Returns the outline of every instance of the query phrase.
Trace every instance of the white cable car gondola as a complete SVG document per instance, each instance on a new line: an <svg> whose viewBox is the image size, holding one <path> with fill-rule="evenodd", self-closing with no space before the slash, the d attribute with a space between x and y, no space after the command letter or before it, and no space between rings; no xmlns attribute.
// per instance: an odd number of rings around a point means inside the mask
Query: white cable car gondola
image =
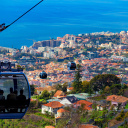
<svg viewBox="0 0 128 128"><path fill-rule="evenodd" d="M10 63L11 62L6 63L0 62L0 119L21 119L25 114L28 108L30 101L30 87L27 78L23 72L22 71L24 70L17 69L13 69L10 67L15 65Z"/></svg>
<svg viewBox="0 0 128 128"><path fill-rule="evenodd" d="M74 62L68 62L67 66L68 70L75 70L76 68L76 63Z"/></svg>

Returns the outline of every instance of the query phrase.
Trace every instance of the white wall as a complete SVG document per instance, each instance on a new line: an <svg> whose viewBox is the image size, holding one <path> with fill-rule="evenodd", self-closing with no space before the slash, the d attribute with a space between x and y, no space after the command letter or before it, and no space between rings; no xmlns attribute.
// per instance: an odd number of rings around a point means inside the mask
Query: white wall
<svg viewBox="0 0 128 128"><path fill-rule="evenodd" d="M64 105L65 106L71 105L73 104L66 99L63 99L60 103Z"/></svg>

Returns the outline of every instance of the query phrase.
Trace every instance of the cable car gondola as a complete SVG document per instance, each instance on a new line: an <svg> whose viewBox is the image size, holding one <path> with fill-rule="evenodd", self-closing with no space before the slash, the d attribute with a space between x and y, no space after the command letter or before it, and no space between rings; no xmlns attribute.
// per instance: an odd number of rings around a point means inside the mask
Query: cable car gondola
<svg viewBox="0 0 128 128"><path fill-rule="evenodd" d="M41 79L46 79L47 77L47 73L43 71L42 71L39 76Z"/></svg>
<svg viewBox="0 0 128 128"><path fill-rule="evenodd" d="M9 62L10 63L6 63L0 62L0 119L21 119L25 114L28 108L30 101L30 87L27 78L23 72L22 71L24 70L16 69L12 69L11 66L13 65ZM6 67L8 68L5 68Z"/></svg>
<svg viewBox="0 0 128 128"><path fill-rule="evenodd" d="M76 63L74 62L68 62L67 68L69 69L67 70L75 70L76 68Z"/></svg>
<svg viewBox="0 0 128 128"><path fill-rule="evenodd" d="M4 25L6 24L4 23L0 25L0 32L7 28L8 27Z"/></svg>

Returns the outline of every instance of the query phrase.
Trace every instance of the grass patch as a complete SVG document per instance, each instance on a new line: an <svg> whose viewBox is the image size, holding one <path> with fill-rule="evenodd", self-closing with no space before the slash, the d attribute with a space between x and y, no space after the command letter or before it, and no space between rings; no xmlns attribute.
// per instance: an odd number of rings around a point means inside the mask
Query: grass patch
<svg viewBox="0 0 128 128"><path fill-rule="evenodd" d="M37 96L31 96L32 99L37 99Z"/></svg>
<svg viewBox="0 0 128 128"><path fill-rule="evenodd" d="M106 99L106 96L104 95L99 95L101 96L97 96L90 98L93 100L99 101L102 100Z"/></svg>
<svg viewBox="0 0 128 128"><path fill-rule="evenodd" d="M40 113L36 113L34 114L48 119L55 119L53 116L47 115Z"/></svg>
<svg viewBox="0 0 128 128"><path fill-rule="evenodd" d="M128 102L125 107L125 109L128 109Z"/></svg>
<svg viewBox="0 0 128 128"><path fill-rule="evenodd" d="M80 121L82 122L80 123L85 123L89 121L89 118L88 120L85 116L85 118L81 117Z"/></svg>

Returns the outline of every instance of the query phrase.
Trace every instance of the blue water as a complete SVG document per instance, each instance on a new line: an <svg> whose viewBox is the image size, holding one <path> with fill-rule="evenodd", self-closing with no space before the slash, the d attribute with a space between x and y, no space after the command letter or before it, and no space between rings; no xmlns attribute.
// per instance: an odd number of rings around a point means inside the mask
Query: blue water
<svg viewBox="0 0 128 128"><path fill-rule="evenodd" d="M99 32L104 31L119 32L123 30L127 31L128 29L128 0L44 0L43 2L34 9L19 20L14 24L4 31L0 33L0 46L9 47L19 48L23 45L31 46L34 40L35 41L46 40L51 38L55 38L58 36L63 36L66 34L74 34L76 35L80 33L84 33ZM26 1L20 0L1 0L0 15L0 23L6 23L6 25L8 25L38 2L41 0L24 0Z"/></svg>

